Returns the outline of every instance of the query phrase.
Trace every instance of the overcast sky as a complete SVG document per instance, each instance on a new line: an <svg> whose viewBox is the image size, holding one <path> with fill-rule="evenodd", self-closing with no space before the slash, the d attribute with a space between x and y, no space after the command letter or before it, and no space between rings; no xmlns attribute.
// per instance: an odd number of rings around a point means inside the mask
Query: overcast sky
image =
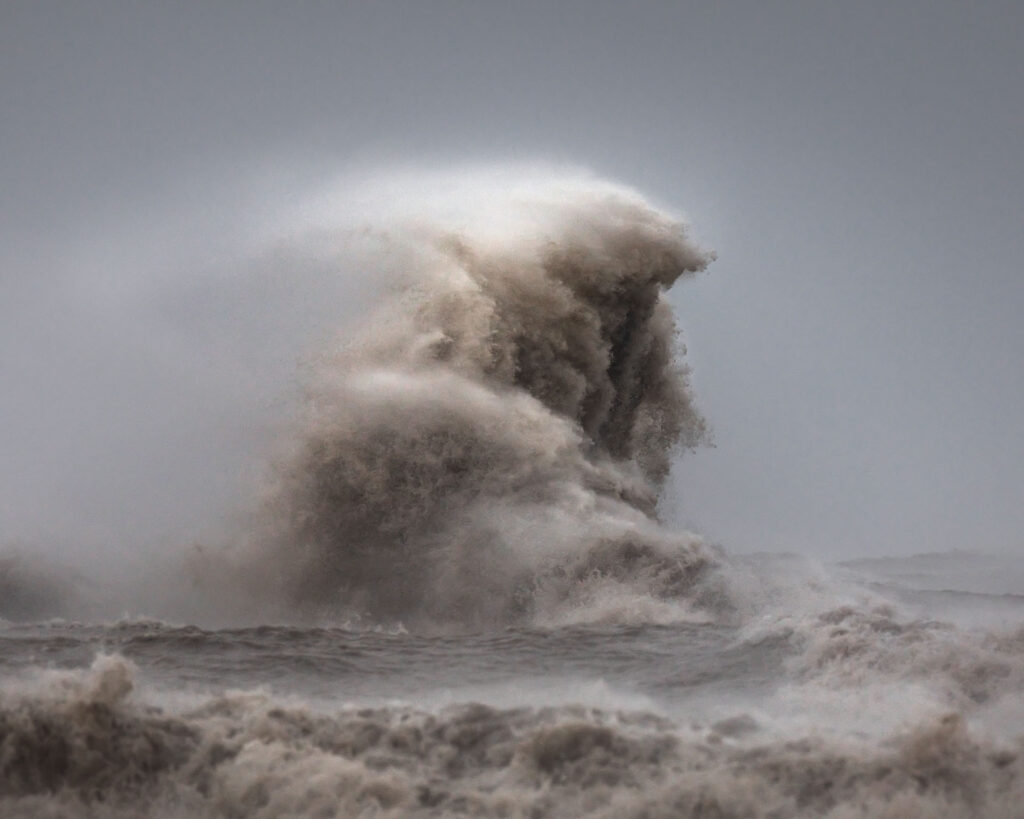
<svg viewBox="0 0 1024 819"><path fill-rule="evenodd" d="M666 497L666 515L737 551L792 550L832 557L973 548L1024 554L1024 278L1024 6L1015 2L482 2L67 2L0 0L0 537L82 555L98 546L143 550L189 536L223 513L290 388L299 337L350 315L367 295L344 289L320 260L306 260L295 280L282 277L273 257L248 255L254 234L329 178L364 168L542 160L586 167L688 214L703 242L719 253L711 271L674 292L701 406L713 425L717 446L684 459Z"/></svg>

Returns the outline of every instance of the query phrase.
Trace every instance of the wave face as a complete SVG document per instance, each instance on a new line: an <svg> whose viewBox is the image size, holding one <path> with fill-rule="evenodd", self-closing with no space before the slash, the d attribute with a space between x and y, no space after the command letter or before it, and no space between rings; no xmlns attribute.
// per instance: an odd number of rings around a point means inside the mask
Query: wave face
<svg viewBox="0 0 1024 819"><path fill-rule="evenodd" d="M246 561L250 578L292 610L323 616L346 612L379 621L454 623L474 627L597 616L622 605L651 608L687 599L712 562L709 552L695 537L662 531L654 512L674 450L699 445L707 429L693 402L666 292L677 280L705 268L711 257L689 240L685 226L626 189L582 179L536 184L511 178L490 186L482 198L448 196L443 209L405 205L407 216L371 226L380 255L406 259L397 291L343 346L321 356L309 371L305 408L292 451L280 465Z"/></svg>

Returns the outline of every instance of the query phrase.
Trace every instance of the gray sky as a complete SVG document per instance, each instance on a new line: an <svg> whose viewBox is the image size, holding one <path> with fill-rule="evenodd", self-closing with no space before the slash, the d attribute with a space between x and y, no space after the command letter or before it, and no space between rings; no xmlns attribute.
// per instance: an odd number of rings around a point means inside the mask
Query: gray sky
<svg viewBox="0 0 1024 819"><path fill-rule="evenodd" d="M1011 2L513 2L67 2L0 0L0 540L24 539L83 553L96 547L144 549L187 537L223 513L287 394L300 338L357 310L360 298L336 282L320 260L287 258L289 279L266 257L242 259L253 231L332 175L370 166L542 160L583 165L686 212L719 259L709 273L673 295L683 321L701 405L714 426L717 445L683 461L666 500L667 514L735 550L799 550L829 557L970 548L1024 553L1024 343L1022 259L1024 248L1024 6Z"/></svg>

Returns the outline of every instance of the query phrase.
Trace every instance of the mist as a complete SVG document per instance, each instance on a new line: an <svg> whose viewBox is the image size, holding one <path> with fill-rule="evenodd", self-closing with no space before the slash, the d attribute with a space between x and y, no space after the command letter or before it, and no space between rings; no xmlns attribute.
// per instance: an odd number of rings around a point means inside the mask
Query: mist
<svg viewBox="0 0 1024 819"><path fill-rule="evenodd" d="M335 247L299 251L287 243L330 190L378 171L542 162L591 168L689 216L699 240L719 253L714 276L698 277L671 300L684 331L696 394L715 441L677 465L662 498L663 515L735 551L795 551L831 558L967 548L1019 553L1022 518L1021 338L1020 117L1019 12L996 3L979 10L914 3L858 15L848 10L747 4L716 10L528 5L490 13L442 3L434 8L303 5L291 13L261 3L174 12L110 2L82 8L59 4L8 4L2 12L2 185L0 352L3 399L0 540L81 563L97 552L149 555L215 531L244 501L296 393L297 373L317 338L365 310L378 286L346 267Z"/></svg>
<svg viewBox="0 0 1024 819"><path fill-rule="evenodd" d="M34 272L10 262L8 272L5 282L7 320L2 325L6 398L3 534L6 541L81 565L106 556L142 562L159 553L222 529L243 507L278 426L287 417L303 362L322 335L337 332L369 302L380 283L362 279L334 245L315 236L289 237L259 221L272 209L287 218L281 203L236 181L230 197L236 209L226 213L208 188L197 196L207 198L198 214L187 201L168 199L160 207L114 223L87 223L70 235L50 235Z"/></svg>

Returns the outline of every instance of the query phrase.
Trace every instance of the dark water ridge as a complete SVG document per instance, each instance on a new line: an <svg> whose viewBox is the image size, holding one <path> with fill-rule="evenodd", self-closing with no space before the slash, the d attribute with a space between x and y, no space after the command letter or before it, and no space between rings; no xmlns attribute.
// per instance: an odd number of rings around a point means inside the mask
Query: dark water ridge
<svg viewBox="0 0 1024 819"><path fill-rule="evenodd" d="M377 631L281 626L212 630L147 621L126 621L105 626L52 621L38 624L8 624L0 629L0 667L6 675L41 666L67 669L87 666L98 653L115 653L133 662L147 680L211 690L222 689L228 680L233 687L265 687L338 700L359 700L407 697L411 692L493 685L518 678L598 680L662 698L703 685L757 686L777 678L784 656L791 650L784 634L752 644L741 639L735 628L710 625L573 627L551 630L510 629L497 633L433 637Z"/></svg>

